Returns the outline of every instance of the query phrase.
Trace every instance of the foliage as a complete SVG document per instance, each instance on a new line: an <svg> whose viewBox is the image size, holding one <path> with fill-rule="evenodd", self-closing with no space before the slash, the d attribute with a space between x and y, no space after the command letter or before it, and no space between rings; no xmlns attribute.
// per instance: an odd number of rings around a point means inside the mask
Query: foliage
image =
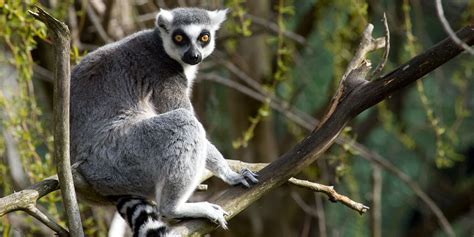
<svg viewBox="0 0 474 237"><path fill-rule="evenodd" d="M241 147L247 147L248 143L252 138L256 127L260 121L270 115L270 107L271 97L275 95L275 91L279 83L287 79L289 75L288 71L289 71L288 65L291 59L292 52L287 45L283 32L286 31L285 21L285 17L294 15L294 10L292 5L284 0L279 0L278 4L275 8L278 14L277 16L278 32L276 46L276 69L270 83L262 85L267 97L262 106L258 110L255 116L249 118L250 124L249 128L242 133L242 137L232 142L234 149Z"/></svg>

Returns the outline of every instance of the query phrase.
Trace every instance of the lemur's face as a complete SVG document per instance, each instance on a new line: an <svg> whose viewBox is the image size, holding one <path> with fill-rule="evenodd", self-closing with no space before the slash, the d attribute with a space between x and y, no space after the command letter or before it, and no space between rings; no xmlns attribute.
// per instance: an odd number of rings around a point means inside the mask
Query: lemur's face
<svg viewBox="0 0 474 237"><path fill-rule="evenodd" d="M159 29L165 51L171 57L182 64L195 65L199 63L213 52L215 45L215 33L219 28L225 17L227 10L209 11L201 9L191 8L178 8L171 11L161 9L157 16L156 24Z"/></svg>

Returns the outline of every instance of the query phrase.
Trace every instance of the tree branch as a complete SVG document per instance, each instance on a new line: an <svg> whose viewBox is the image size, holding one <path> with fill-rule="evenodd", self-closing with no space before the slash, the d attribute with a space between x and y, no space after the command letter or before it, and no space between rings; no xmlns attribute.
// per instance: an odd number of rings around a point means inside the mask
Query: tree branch
<svg viewBox="0 0 474 237"><path fill-rule="evenodd" d="M472 55L474 55L474 49L473 49L456 36L449 23L445 17L443 8L441 0L435 0L436 9L438 17L444 29L449 36L454 42L465 50Z"/></svg>
<svg viewBox="0 0 474 237"><path fill-rule="evenodd" d="M84 236L79 210L76 198L71 170L69 146L69 120L70 76L70 33L67 26L50 15L41 8L37 7L37 12L28 11L30 14L38 20L46 24L53 37L55 55L54 88L54 154L56 161L60 187L66 214L67 215L68 225L71 236L76 237L80 237Z"/></svg>
<svg viewBox="0 0 474 237"><path fill-rule="evenodd" d="M102 40L106 43L110 43L114 41L108 36L108 35L101 22L99 18L94 11L94 10L90 4L86 4L86 11L92 23L96 29L98 34Z"/></svg>
<svg viewBox="0 0 474 237"><path fill-rule="evenodd" d="M366 206L360 203L355 202L348 197L340 194L335 191L334 186L329 186L316 183L304 180L297 179L292 177L287 181L290 183L299 187L305 188L311 190L315 192L319 192L323 193L327 195L330 201L335 202L339 202L354 210L358 211L361 215L365 213L370 209Z"/></svg>
<svg viewBox="0 0 474 237"><path fill-rule="evenodd" d="M57 179L53 178L48 178L33 185L28 188L5 197L0 198L0 217L10 212L22 210L28 213L58 233L59 236L69 236L68 231L63 228L56 223L52 218L41 212L36 208L36 204L39 199L45 195L59 189L59 183Z"/></svg>
<svg viewBox="0 0 474 237"><path fill-rule="evenodd" d="M435 215L438 221L443 228L448 233L451 228L451 226L441 210L436 204L421 188L418 184L402 171L389 161L376 152L369 150L363 145L355 141L351 141L343 137L337 137L335 142L340 145L348 145L364 159L382 168L401 180L403 182L414 192L416 196L422 200ZM303 112L291 107L286 107L276 100L271 99L270 104L271 107L285 115L286 117L300 126L310 131L321 122ZM217 82L237 90L242 93L262 102L265 101L266 96L254 91L247 87L238 83L214 74L209 74L202 77L205 79Z"/></svg>
<svg viewBox="0 0 474 237"><path fill-rule="evenodd" d="M372 201L371 199L372 212L370 216L371 236L374 237L382 237L382 206L381 202L382 196L382 175L380 167L373 164L372 167L372 174L371 178L372 184Z"/></svg>
<svg viewBox="0 0 474 237"><path fill-rule="evenodd" d="M228 219L233 217L267 192L286 182L290 177L298 173L305 167L312 163L319 157L334 143L335 139L347 122L361 112L383 100L396 91L401 89L442 65L463 51L452 40L448 38L381 78L370 82L365 80L363 76L368 69L368 64L364 63L350 71L342 82L338 91L341 95L334 99L332 108L318 128L292 149L260 171L260 182L250 189L245 189L241 187L230 187L223 194L208 200L222 206L229 214ZM216 227L209 222L202 220L186 220L174 226L173 231L182 235L201 234L207 233ZM459 31L458 36L470 45L474 44L474 29L471 25Z"/></svg>

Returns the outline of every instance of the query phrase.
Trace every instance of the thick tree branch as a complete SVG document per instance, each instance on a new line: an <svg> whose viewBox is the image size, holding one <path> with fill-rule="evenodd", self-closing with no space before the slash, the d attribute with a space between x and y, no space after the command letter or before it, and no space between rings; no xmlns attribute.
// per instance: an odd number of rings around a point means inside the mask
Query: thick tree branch
<svg viewBox="0 0 474 237"><path fill-rule="evenodd" d="M248 190L241 187L230 187L223 194L213 198L209 201L220 205L230 213L229 219L244 209L267 192L286 182L290 177L298 173L304 168L316 160L328 148L334 143L335 139L347 122L361 112L383 100L396 91L401 89L442 65L463 51L449 37L421 54L417 56L405 64L379 79L369 82L360 77L366 69L366 64L349 73L346 80L341 83L341 95L333 101L334 109L330 111L323 123L300 143L277 160L273 162L259 172L260 182ZM180 223L174 227L173 231L184 235L201 234L207 233L216 227L205 220L188 220ZM458 37L469 45L474 44L474 29L471 25L458 32Z"/></svg>
<svg viewBox="0 0 474 237"><path fill-rule="evenodd" d="M74 237L80 237L84 236L80 214L76 198L71 170L69 151L69 120L70 76L70 33L67 26L50 15L41 8L37 7L38 12L29 11L30 14L38 20L46 24L53 38L55 55L54 88L54 156L56 160L60 186L65 210L67 217L70 234Z"/></svg>

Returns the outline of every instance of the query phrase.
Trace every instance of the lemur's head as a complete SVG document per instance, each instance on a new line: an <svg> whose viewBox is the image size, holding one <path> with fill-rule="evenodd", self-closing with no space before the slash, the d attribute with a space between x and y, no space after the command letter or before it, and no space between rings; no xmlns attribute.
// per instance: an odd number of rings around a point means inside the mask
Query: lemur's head
<svg viewBox="0 0 474 237"><path fill-rule="evenodd" d="M156 24L159 29L165 51L168 55L182 64L195 65L199 63L205 58L211 54L215 46L215 33L219 28L221 24L225 19L227 10L208 11L203 9L193 8L179 8L171 10L165 10L161 9L156 18Z"/></svg>

